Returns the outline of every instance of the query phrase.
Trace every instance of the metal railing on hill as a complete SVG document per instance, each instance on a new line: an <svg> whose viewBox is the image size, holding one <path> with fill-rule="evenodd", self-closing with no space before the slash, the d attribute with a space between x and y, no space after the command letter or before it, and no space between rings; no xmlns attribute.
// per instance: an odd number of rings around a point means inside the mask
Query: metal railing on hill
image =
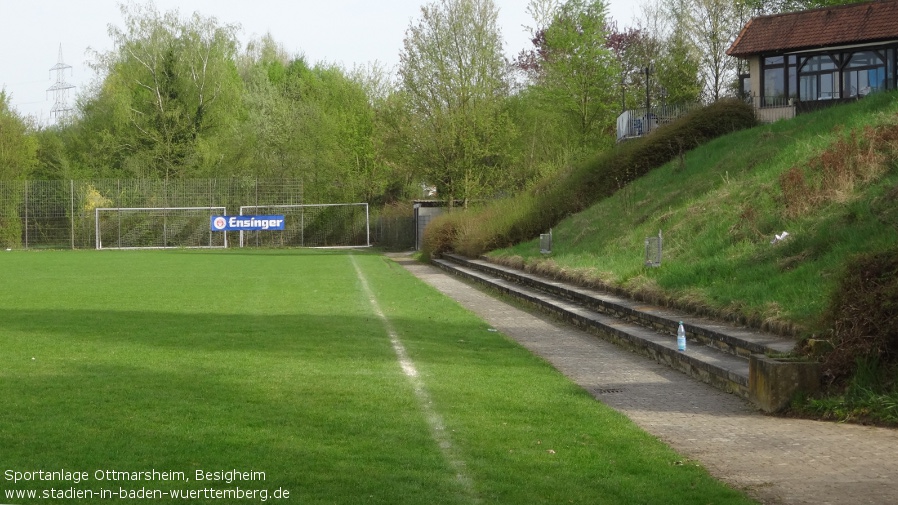
<svg viewBox="0 0 898 505"><path fill-rule="evenodd" d="M643 107L624 111L617 117L617 141L620 142L629 139L641 137L660 127L670 123L701 105L697 103L689 103L691 104L664 105L647 108Z"/></svg>
<svg viewBox="0 0 898 505"><path fill-rule="evenodd" d="M755 108L756 116L761 123L771 123L783 119L790 119L795 117L796 113L795 99L790 97L782 96L769 96L747 95L744 100Z"/></svg>
<svg viewBox="0 0 898 505"><path fill-rule="evenodd" d="M770 123L783 119L790 119L796 116L813 112L840 104L856 102L868 95L870 91L862 93L855 93L847 97L840 97L838 93L823 94L816 99L806 100L801 100L795 97L750 95L745 97L746 102L754 106L759 122Z"/></svg>

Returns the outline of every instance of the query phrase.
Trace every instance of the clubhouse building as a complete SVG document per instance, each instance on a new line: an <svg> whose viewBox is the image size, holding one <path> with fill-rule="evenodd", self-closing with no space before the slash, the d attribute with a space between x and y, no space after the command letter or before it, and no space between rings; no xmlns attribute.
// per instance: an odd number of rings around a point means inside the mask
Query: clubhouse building
<svg viewBox="0 0 898 505"><path fill-rule="evenodd" d="M753 18L742 30L726 54L748 61L749 74L740 75L740 86L743 96L750 97L762 118L766 115L776 118L789 117L840 102L855 100L870 93L896 88L898 40L898 0L879 0L868 2Z"/></svg>

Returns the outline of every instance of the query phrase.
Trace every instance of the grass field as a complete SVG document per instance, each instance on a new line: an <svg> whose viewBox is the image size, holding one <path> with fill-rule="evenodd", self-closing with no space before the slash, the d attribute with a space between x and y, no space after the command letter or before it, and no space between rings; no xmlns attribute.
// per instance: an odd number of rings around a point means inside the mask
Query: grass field
<svg viewBox="0 0 898 505"><path fill-rule="evenodd" d="M502 503L655 504L752 503L745 496L713 480L708 474L594 399L550 367L384 257L371 253L233 250L149 252L6 252L0 256L3 284L0 301L0 503L186 503L405 504ZM14 494L34 490L35 498ZM186 500L173 494L192 493Z"/></svg>

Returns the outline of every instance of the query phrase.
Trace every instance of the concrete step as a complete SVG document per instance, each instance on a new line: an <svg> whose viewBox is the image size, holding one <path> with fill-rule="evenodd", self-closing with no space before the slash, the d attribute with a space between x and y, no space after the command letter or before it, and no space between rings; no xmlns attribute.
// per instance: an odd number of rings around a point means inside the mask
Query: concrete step
<svg viewBox="0 0 898 505"><path fill-rule="evenodd" d="M526 301L584 328L717 387L748 398L749 355L753 353L788 352L794 347L794 340L751 329L732 326L705 318L695 317L680 311L652 306L592 289L579 287L548 279L511 268L445 253L441 259L434 260L434 264L448 271ZM676 328L681 320L687 332L687 352L678 352L676 346Z"/></svg>

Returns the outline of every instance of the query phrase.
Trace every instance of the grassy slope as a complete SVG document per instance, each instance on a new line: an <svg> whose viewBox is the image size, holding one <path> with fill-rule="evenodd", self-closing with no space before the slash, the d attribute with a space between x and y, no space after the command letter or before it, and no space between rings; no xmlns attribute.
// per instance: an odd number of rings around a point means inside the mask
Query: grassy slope
<svg viewBox="0 0 898 505"><path fill-rule="evenodd" d="M490 253L496 258L521 256L528 266L604 283L653 300L676 300L678 304L785 331L814 329L837 283L844 264L853 254L898 246L898 220L894 220L894 194L889 194L898 184L898 172L894 163L886 161L884 172L870 181L851 180L847 186L802 208L796 201L809 193L782 183L781 176L796 166L813 178L816 171L805 168L824 151L851 151L837 141L856 130L862 140L867 126L898 124L898 96L884 93L853 104L739 132L717 139L656 170L584 212L568 218L554 228L554 249L550 259L541 259L536 240ZM643 266L643 238L656 235L661 229L665 238L663 267L649 270ZM770 240L784 230L792 234L787 241L772 247Z"/></svg>

